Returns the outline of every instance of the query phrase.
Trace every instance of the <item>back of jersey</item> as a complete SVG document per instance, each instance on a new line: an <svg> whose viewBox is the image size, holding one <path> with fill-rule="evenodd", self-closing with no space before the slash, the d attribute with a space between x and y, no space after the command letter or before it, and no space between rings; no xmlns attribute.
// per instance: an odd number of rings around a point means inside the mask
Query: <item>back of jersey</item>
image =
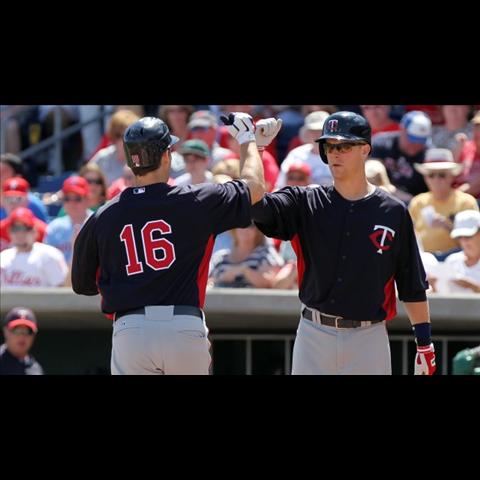
<svg viewBox="0 0 480 480"><path fill-rule="evenodd" d="M148 305L190 305L203 308L210 259L215 237L219 233L234 228L242 228L250 225L250 196L246 184L240 180L221 185L209 184L180 187L172 187L162 182L144 187L129 188L102 208L87 221L76 240L74 260L72 267L72 286L77 293L92 295L97 285L102 297L102 310L106 313L125 311Z"/></svg>

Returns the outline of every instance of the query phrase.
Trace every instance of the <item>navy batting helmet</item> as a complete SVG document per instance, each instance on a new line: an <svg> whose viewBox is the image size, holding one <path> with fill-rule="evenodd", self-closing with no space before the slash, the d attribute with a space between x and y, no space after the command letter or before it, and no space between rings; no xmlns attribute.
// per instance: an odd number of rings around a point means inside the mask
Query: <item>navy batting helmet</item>
<svg viewBox="0 0 480 480"><path fill-rule="evenodd" d="M160 119L153 117L144 117L139 120L128 127L124 134L124 146L127 163L130 168L142 168L153 167L158 165L163 154L168 148L178 142L179 138L170 134L168 126Z"/></svg>
<svg viewBox="0 0 480 480"><path fill-rule="evenodd" d="M364 117L355 113L347 111L341 111L330 115L325 121L323 129L323 135L315 142L318 142L320 147L320 155L324 163L328 163L327 157L323 147L327 139L345 140L354 142L358 141L367 142L371 147L371 127Z"/></svg>

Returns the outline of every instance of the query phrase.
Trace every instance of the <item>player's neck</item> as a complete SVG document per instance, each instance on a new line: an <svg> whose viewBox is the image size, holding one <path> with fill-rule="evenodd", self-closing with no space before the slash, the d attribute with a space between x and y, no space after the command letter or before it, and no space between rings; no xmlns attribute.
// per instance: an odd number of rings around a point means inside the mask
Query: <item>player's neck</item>
<svg viewBox="0 0 480 480"><path fill-rule="evenodd" d="M375 190L375 186L371 184L365 178L361 178L355 181L349 180L338 180L338 179L334 181L334 187L340 195L344 198L348 200L354 201L359 200L368 196L372 194Z"/></svg>
<svg viewBox="0 0 480 480"><path fill-rule="evenodd" d="M142 176L135 176L135 186L140 187L146 186L159 183L167 183L169 178L168 173L164 173L164 172L160 170L156 170L146 174Z"/></svg>

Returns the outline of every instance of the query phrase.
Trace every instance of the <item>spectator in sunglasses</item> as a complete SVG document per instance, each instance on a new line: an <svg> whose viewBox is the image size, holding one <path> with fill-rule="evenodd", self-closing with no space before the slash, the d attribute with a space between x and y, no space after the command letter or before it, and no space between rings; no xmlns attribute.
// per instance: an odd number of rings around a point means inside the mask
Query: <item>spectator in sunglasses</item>
<svg viewBox="0 0 480 480"><path fill-rule="evenodd" d="M107 199L107 187L105 175L97 164L87 163L79 170L79 176L85 178L89 186L88 203L88 208L94 212L103 205L104 205ZM56 217L61 217L66 215L65 209L63 206ZM63 197L62 191L58 192L60 198Z"/></svg>
<svg viewBox="0 0 480 480"><path fill-rule="evenodd" d="M2 203L4 206L8 216L0 221L0 251L10 246L11 242L9 231L10 220L9 217L14 210L20 208L28 208L35 215L35 213L28 207L29 205L28 197L29 185L27 181L20 177L12 177L4 182L2 186ZM35 223L35 227L37 234L36 241L42 242L45 235L47 224L43 221L35 216L34 218Z"/></svg>
<svg viewBox="0 0 480 480"><path fill-rule="evenodd" d="M43 243L36 242L35 218L30 210L23 208L18 208L11 214L8 232L13 246L0 252L0 262L1 282L2 286L21 287L56 287L64 284L68 270L63 254L58 249Z"/></svg>
<svg viewBox="0 0 480 480"><path fill-rule="evenodd" d="M453 153L447 149L432 148L426 151L425 161L421 164L414 164L415 169L423 176L429 191L415 196L411 201L409 208L416 231L422 243L424 250L432 253L441 261L450 253L459 249L458 242L450 236L453 226L453 220L458 212L471 209L478 210L478 205L474 197L470 195L452 187L455 177L461 173L462 165L454 162Z"/></svg>
<svg viewBox="0 0 480 480"><path fill-rule="evenodd" d="M3 326L3 334L6 342L0 346L0 375L43 375L43 370L40 364L29 353L34 343L38 329L36 317L31 309L20 307L15 307L7 313L4 319Z"/></svg>
<svg viewBox="0 0 480 480"><path fill-rule="evenodd" d="M74 241L82 225L93 212L89 208L90 185L83 177L77 176L72 176L65 180L62 187L63 207L67 215L55 219L48 225L45 239L45 243L53 246L59 249L64 255L67 262L70 263L72 255Z"/></svg>

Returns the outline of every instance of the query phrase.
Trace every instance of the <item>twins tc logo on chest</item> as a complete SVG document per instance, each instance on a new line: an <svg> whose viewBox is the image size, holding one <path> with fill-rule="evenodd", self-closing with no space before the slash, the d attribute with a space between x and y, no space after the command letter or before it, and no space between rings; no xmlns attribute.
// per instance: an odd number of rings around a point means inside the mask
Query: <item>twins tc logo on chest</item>
<svg viewBox="0 0 480 480"><path fill-rule="evenodd" d="M381 225L375 225L373 234L372 232L369 236L377 251L378 254L383 254L384 251L388 251L391 247L391 243L389 245L388 242L393 242L393 239L395 235L395 231L388 227Z"/></svg>

